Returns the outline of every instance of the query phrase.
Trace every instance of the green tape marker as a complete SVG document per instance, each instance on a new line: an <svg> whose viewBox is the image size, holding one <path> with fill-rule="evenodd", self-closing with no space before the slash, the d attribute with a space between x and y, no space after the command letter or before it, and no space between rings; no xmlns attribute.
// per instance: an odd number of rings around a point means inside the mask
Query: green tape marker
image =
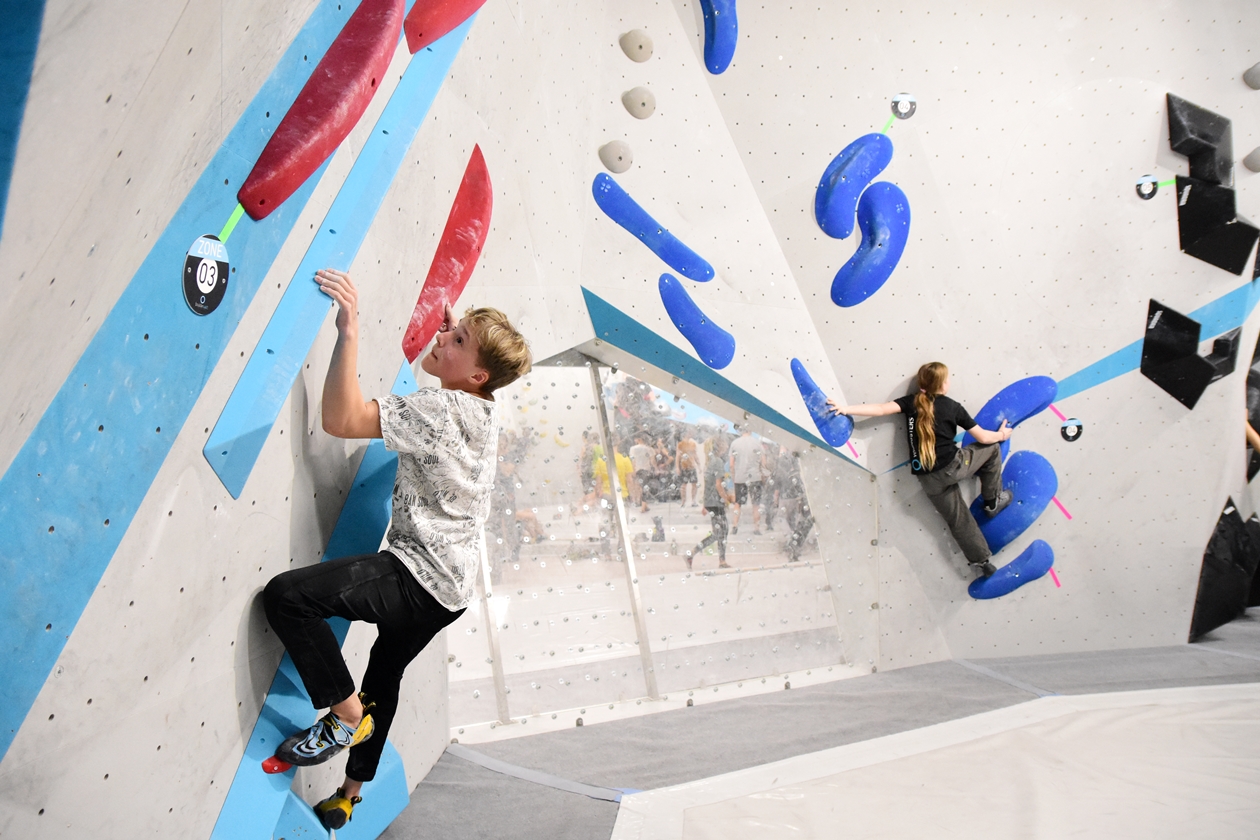
<svg viewBox="0 0 1260 840"><path fill-rule="evenodd" d="M243 207L238 203L232 214L223 227L218 237L219 241L225 243L233 231L242 216L244 212Z"/></svg>
<svg viewBox="0 0 1260 840"><path fill-rule="evenodd" d="M1167 187L1173 186L1176 182L1175 178L1164 181L1158 182L1157 186L1162 188Z"/></svg>
<svg viewBox="0 0 1260 840"><path fill-rule="evenodd" d="M893 124L896 118L895 116L890 116L888 119L881 132L883 134L887 134L889 130Z"/></svg>

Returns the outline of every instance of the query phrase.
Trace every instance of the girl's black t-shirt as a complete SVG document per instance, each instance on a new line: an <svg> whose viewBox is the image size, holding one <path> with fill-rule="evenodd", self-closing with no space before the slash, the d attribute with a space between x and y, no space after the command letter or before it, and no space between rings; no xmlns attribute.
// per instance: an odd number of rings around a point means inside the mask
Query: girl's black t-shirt
<svg viewBox="0 0 1260 840"><path fill-rule="evenodd" d="M954 440L958 429L969 430L977 423L960 403L944 395L937 395L934 400L934 422L936 459L932 470L925 469L920 461L918 436L916 428L917 418L914 395L909 395L893 400L906 415L912 472L917 475L923 475L943 468L952 462L959 448Z"/></svg>

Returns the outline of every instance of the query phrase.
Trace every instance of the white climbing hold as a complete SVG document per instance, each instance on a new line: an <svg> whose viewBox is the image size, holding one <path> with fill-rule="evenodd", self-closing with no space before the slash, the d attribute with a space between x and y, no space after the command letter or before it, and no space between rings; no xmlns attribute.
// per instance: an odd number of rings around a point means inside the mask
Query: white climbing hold
<svg viewBox="0 0 1260 840"><path fill-rule="evenodd" d="M624 93L622 97L623 104L629 113L637 119L646 119L654 113L656 105L655 97L647 87L638 86Z"/></svg>
<svg viewBox="0 0 1260 840"><path fill-rule="evenodd" d="M648 33L640 29L633 29L620 36L619 43L623 51L631 60L641 63L650 59L653 53L653 42Z"/></svg>
<svg viewBox="0 0 1260 840"><path fill-rule="evenodd" d="M601 161L608 170L616 174L622 173L628 170L633 162L633 154L628 144L620 140L616 140L605 144L599 149L598 153Z"/></svg>

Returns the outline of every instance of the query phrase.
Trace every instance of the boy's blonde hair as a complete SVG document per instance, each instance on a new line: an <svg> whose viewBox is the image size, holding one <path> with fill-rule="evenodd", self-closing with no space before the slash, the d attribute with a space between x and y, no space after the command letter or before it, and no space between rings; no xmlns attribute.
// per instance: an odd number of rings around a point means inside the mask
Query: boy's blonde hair
<svg viewBox="0 0 1260 840"><path fill-rule="evenodd" d="M466 327L477 339L479 353L478 364L489 373L489 377L482 389L484 393L490 393L513 382L531 370L532 358L527 341L513 326L503 312L492 307L469 308L465 314Z"/></svg>

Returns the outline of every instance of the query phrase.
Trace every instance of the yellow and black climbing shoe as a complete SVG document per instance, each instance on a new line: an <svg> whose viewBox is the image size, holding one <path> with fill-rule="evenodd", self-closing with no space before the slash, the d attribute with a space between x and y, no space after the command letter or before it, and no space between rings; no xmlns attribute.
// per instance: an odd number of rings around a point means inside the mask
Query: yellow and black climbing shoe
<svg viewBox="0 0 1260 840"><path fill-rule="evenodd" d="M362 801L362 797L356 796L347 798L343 788L338 788L334 794L318 803L315 809L323 825L327 828L335 830L344 827L351 819L354 806Z"/></svg>

